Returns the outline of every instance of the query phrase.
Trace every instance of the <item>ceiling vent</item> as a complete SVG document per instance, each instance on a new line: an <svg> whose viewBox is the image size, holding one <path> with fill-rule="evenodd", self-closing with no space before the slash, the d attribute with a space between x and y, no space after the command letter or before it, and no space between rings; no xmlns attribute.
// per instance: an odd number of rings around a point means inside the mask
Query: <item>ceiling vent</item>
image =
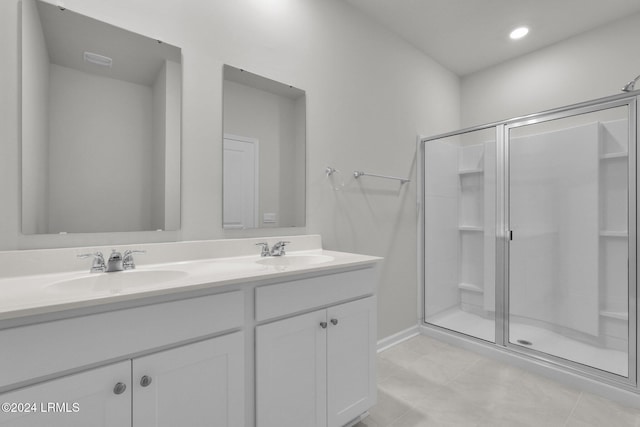
<svg viewBox="0 0 640 427"><path fill-rule="evenodd" d="M112 58L94 53L85 51L83 56L85 61L94 64L105 67L112 68Z"/></svg>

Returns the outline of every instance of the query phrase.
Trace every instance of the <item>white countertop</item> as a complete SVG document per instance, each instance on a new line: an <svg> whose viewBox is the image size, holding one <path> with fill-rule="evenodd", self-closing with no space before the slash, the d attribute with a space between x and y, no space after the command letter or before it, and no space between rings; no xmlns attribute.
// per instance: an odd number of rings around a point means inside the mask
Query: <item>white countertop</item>
<svg viewBox="0 0 640 427"><path fill-rule="evenodd" d="M106 273L89 273L88 270L0 278L0 320L50 313L79 308L195 290L220 287L243 283L297 276L307 273L329 273L333 270L372 265L382 259L377 257L316 249L312 250L287 252L278 262L296 258L315 259L322 258L322 262L305 264L281 265L262 264L267 259L256 255L205 259L144 265L129 271Z"/></svg>

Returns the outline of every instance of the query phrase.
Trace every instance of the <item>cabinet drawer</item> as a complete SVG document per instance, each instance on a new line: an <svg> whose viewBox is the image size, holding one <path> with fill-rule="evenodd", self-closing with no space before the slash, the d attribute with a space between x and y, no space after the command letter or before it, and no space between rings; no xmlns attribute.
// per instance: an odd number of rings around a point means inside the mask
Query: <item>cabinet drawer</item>
<svg viewBox="0 0 640 427"><path fill-rule="evenodd" d="M242 327L244 319L244 300L242 291L226 293L151 305L19 327L0 331L0 387L77 368L216 333Z"/></svg>
<svg viewBox="0 0 640 427"><path fill-rule="evenodd" d="M256 318L258 322L333 304L343 301L373 294L375 289L375 268L366 268L364 269L332 274L306 279L291 281L273 285L269 285L256 288Z"/></svg>

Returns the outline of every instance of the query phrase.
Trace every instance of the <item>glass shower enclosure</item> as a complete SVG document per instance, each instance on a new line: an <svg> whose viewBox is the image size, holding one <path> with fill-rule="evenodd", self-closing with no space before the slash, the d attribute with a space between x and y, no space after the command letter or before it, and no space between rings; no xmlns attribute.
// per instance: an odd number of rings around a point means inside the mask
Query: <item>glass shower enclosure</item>
<svg viewBox="0 0 640 427"><path fill-rule="evenodd" d="M540 359L617 383L636 386L636 97L626 94L423 139L420 143L421 256L425 325L448 332L484 341L530 357Z"/></svg>

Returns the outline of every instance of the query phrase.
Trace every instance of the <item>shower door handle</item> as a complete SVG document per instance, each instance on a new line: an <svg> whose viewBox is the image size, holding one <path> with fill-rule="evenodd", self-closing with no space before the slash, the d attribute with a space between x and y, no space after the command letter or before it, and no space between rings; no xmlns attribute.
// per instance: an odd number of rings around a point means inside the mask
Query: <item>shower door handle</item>
<svg viewBox="0 0 640 427"><path fill-rule="evenodd" d="M509 241L512 241L513 239L513 232L514 231L510 230L508 232Z"/></svg>

